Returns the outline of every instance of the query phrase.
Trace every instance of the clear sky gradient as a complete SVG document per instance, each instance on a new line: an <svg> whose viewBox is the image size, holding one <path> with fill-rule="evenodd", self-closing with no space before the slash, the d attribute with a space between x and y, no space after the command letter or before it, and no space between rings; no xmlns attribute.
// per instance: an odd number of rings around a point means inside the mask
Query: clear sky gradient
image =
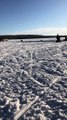
<svg viewBox="0 0 67 120"><path fill-rule="evenodd" d="M67 30L67 0L0 0L0 34L22 34L26 33L27 35L27 33L38 34L51 34L55 33L54 34L59 32L60 33L66 34Z"/></svg>

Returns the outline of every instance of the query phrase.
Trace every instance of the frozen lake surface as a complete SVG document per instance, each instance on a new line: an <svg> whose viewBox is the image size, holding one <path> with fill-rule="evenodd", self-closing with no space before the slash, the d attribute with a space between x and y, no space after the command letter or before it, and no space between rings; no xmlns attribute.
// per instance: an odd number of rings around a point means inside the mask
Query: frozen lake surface
<svg viewBox="0 0 67 120"><path fill-rule="evenodd" d="M38 43L36 42L32 43L28 43L7 41L5 42L0 42L0 120L67 120L67 42L56 43L54 42L42 42Z"/></svg>

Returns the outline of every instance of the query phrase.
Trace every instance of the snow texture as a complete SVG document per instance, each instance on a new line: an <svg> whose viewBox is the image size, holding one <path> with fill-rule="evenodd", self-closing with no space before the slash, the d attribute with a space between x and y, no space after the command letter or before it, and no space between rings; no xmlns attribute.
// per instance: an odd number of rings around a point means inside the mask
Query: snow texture
<svg viewBox="0 0 67 120"><path fill-rule="evenodd" d="M41 42L37 43L37 42L32 43L28 42L27 43L19 42L13 42L10 41L6 42L0 42L0 120L14 120L15 117L17 120L67 120L67 42L56 43L54 42L45 42L47 43Z"/></svg>

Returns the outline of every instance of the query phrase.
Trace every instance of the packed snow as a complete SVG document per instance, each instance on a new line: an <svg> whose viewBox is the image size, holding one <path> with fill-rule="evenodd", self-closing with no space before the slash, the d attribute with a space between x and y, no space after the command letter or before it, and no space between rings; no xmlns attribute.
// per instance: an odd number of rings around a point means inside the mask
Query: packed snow
<svg viewBox="0 0 67 120"><path fill-rule="evenodd" d="M21 42L15 42L8 41L4 42L0 42L0 120L67 120L67 42L62 42L58 43L52 42L25 42L27 43Z"/></svg>

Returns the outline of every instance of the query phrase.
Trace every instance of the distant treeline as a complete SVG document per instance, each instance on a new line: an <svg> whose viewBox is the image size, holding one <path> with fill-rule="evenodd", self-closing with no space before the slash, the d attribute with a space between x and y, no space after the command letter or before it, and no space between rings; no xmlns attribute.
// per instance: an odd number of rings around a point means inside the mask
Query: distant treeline
<svg viewBox="0 0 67 120"><path fill-rule="evenodd" d="M4 41L5 38L6 40L9 39L29 39L42 38L56 38L58 36L54 35L56 36L48 35L0 35L0 41ZM59 35L59 37L66 37L67 39L67 36L65 35L61 36L63 35Z"/></svg>
<svg viewBox="0 0 67 120"><path fill-rule="evenodd" d="M45 37L49 38L50 36L39 35L2 35L1 34L0 39L29 39L33 38L31 39L38 38L47 38ZM51 36L51 37L55 37L53 36Z"/></svg>

